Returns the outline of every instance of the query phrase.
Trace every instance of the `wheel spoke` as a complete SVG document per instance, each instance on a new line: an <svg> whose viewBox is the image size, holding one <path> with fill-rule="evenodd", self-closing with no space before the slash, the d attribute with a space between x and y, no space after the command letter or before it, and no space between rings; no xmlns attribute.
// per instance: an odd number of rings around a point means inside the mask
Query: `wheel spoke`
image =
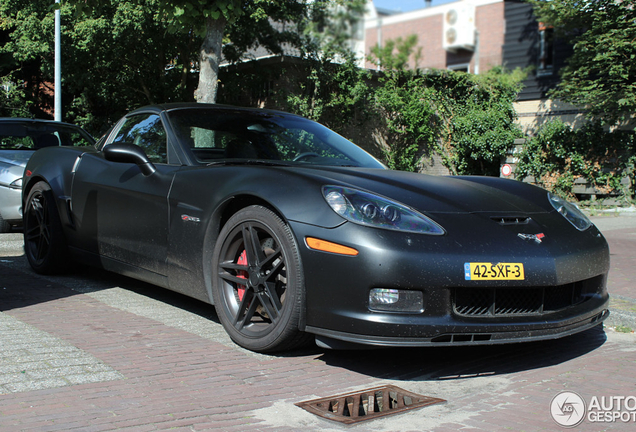
<svg viewBox="0 0 636 432"><path fill-rule="evenodd" d="M26 231L26 237L28 242L34 241L41 235L39 226L35 226L33 227L29 227Z"/></svg>
<svg viewBox="0 0 636 432"><path fill-rule="evenodd" d="M273 324L277 324L280 310L275 307L268 295L263 292L257 294L257 297L264 309L272 323Z"/></svg>
<svg viewBox="0 0 636 432"><path fill-rule="evenodd" d="M248 266L260 266L261 264L266 258L258 233L258 231L254 225L250 223L245 223L242 230L244 244L247 256Z"/></svg>
<svg viewBox="0 0 636 432"><path fill-rule="evenodd" d="M274 252L270 254L263 260L261 264L261 268L265 270L269 268L268 267L273 265L273 264L277 259L281 257L282 253L280 248L277 248ZM275 267L270 270L269 273L273 272L275 268L279 267L279 262ZM283 261L284 260L279 261L282 263Z"/></svg>
<svg viewBox="0 0 636 432"><path fill-rule="evenodd" d="M273 306L276 310L277 314L278 316L278 314L282 308L282 303L278 294L276 290L276 284L274 283L267 283L265 286L266 292L268 296L271 301Z"/></svg>
<svg viewBox="0 0 636 432"><path fill-rule="evenodd" d="M31 208L32 206L33 212L37 221L37 225L40 226L43 224L44 215L43 214L42 205L38 197L37 197L32 200Z"/></svg>
<svg viewBox="0 0 636 432"><path fill-rule="evenodd" d="M219 275L221 278L229 282L231 282L240 285L246 285L246 279L243 277L236 276L226 272L220 272Z"/></svg>
<svg viewBox="0 0 636 432"><path fill-rule="evenodd" d="M248 270L248 266L239 264L234 262L233 262L228 261L224 262L219 265L221 269L225 270L246 271Z"/></svg>
<svg viewBox="0 0 636 432"><path fill-rule="evenodd" d="M257 307L257 303L255 300L254 295L252 291L246 291L235 316L233 325L237 330L241 330L250 323L256 312Z"/></svg>
<svg viewBox="0 0 636 432"><path fill-rule="evenodd" d="M258 247L255 247L255 243L253 238L256 234L254 231L252 226L248 224L243 224L242 231L243 243L246 253L246 257L248 265L252 266L256 265L258 261L257 254Z"/></svg>
<svg viewBox="0 0 636 432"><path fill-rule="evenodd" d="M46 254L45 244L48 244L47 240L44 235L41 235L38 240L38 244L36 252L38 261L42 259Z"/></svg>

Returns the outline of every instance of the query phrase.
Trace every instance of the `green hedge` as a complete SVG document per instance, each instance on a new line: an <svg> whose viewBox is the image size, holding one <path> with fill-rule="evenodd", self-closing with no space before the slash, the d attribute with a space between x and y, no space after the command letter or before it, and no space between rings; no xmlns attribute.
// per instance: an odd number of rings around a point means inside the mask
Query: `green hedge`
<svg viewBox="0 0 636 432"><path fill-rule="evenodd" d="M520 160L516 168L516 178L521 179L534 177L534 182L547 189L566 196L574 197L574 186L578 178L595 188L598 195L620 195L629 199L634 193L634 171L636 134L632 131L618 131L608 132L598 123L587 123L582 128L574 130L568 125L557 119L547 123L540 129L537 135L529 140L520 156Z"/></svg>

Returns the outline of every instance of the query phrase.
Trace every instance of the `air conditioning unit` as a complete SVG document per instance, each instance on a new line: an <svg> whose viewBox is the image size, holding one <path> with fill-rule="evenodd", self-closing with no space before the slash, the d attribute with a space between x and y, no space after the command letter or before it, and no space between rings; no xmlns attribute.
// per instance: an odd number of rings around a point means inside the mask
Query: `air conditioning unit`
<svg viewBox="0 0 636 432"><path fill-rule="evenodd" d="M447 10L444 15L443 32L443 48L448 51L454 52L459 49L474 50L475 44L475 7L471 5L457 5Z"/></svg>

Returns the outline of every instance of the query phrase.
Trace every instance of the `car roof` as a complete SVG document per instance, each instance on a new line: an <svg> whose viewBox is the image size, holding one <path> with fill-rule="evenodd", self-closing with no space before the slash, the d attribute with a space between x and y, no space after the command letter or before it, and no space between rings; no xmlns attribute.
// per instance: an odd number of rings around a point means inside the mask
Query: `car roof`
<svg viewBox="0 0 636 432"><path fill-rule="evenodd" d="M301 117L294 114L282 111L268 109L247 107L241 107L229 105L191 102L177 102L171 103L149 105L133 110L127 115L135 114L135 113L152 111L159 112L165 111L166 112L184 109L209 109L223 111L235 111L259 114L273 114L294 117Z"/></svg>
<svg viewBox="0 0 636 432"><path fill-rule="evenodd" d="M4 123L4 124L8 123L31 124L38 124L55 125L59 125L65 127L78 128L83 129L79 126L71 123L61 122L53 120L45 119L34 119L24 118L4 117L0 117L0 125Z"/></svg>

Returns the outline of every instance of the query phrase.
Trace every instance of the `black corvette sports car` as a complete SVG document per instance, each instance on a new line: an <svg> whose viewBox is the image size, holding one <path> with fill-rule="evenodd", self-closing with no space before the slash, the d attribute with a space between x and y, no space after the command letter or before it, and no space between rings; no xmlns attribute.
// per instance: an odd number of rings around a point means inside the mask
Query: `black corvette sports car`
<svg viewBox="0 0 636 432"><path fill-rule="evenodd" d="M74 261L98 266L212 303L225 329L238 345L261 352L289 349L314 337L320 346L337 348L355 344L382 346L431 346L502 343L557 338L596 326L608 316L606 282L609 265L608 244L594 225L573 205L545 190L520 182L488 177L441 177L387 170L382 164L354 144L313 121L281 112L200 104L176 104L141 108L122 118L94 147L50 147L35 152L27 166L23 184L25 253L35 272L57 273Z"/></svg>

